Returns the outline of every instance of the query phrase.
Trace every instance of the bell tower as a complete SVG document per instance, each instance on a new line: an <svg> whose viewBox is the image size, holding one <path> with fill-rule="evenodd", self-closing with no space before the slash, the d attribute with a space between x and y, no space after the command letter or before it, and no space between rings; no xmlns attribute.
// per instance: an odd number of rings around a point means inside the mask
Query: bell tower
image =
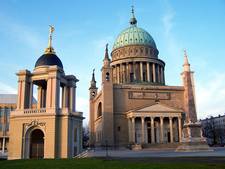
<svg viewBox="0 0 225 169"><path fill-rule="evenodd" d="M103 100L102 105L102 115L103 119L102 128L102 139L103 137L102 143L103 145L108 144L109 146L113 146L114 144L114 124L113 105L113 86L112 71L112 67L110 67L111 60L110 60L108 52L108 44L106 44L105 55L103 62L103 66L101 70L102 72L102 91L103 97L102 95Z"/></svg>
<svg viewBox="0 0 225 169"><path fill-rule="evenodd" d="M89 109L90 107L89 114L89 119L90 117L89 122L89 142L90 146L93 146L95 142L94 125L94 120L95 116L94 112L95 108L93 102L93 101L97 94L98 90L98 88L96 86L95 73L95 69L93 69L92 78L91 83L90 81L89 96Z"/></svg>
<svg viewBox="0 0 225 169"><path fill-rule="evenodd" d="M56 54L52 46L52 34L54 30L53 26L50 26L49 41L48 46L42 56L37 60L33 72L26 70L21 70L17 73L18 79L18 91L17 106L16 110L11 112L10 117L10 127L9 131L10 135L9 146L9 159L49 158L71 158L82 151L82 123L83 117L82 112L76 112L76 84L79 80L73 75L65 75L62 63ZM34 88L37 88L37 102L33 101Z"/></svg>

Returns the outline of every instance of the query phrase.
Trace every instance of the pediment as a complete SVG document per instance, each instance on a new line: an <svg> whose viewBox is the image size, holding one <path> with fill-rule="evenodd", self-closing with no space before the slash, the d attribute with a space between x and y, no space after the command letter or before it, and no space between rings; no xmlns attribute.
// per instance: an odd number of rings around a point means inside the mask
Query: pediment
<svg viewBox="0 0 225 169"><path fill-rule="evenodd" d="M135 112L183 112L181 109L173 108L169 106L161 104L162 103L156 103L156 104L149 106L139 109L135 110Z"/></svg>

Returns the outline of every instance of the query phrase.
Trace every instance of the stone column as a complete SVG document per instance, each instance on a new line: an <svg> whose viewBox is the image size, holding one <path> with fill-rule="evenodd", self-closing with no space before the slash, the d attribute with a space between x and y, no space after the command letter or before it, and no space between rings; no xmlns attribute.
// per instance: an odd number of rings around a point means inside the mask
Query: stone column
<svg viewBox="0 0 225 169"><path fill-rule="evenodd" d="M29 102L29 108L32 109L33 99L33 84L34 83L30 82L30 89Z"/></svg>
<svg viewBox="0 0 225 169"><path fill-rule="evenodd" d="M112 79L114 79L114 83L117 83L117 72L116 65L114 65L113 68L113 74L114 78Z"/></svg>
<svg viewBox="0 0 225 169"><path fill-rule="evenodd" d="M119 71L119 65L116 65L116 72L117 82L119 85L120 81L120 77L119 74L120 76Z"/></svg>
<svg viewBox="0 0 225 169"><path fill-rule="evenodd" d="M179 142L181 142L182 138L182 130L181 121L181 117L178 117L178 126L179 138Z"/></svg>
<svg viewBox="0 0 225 169"><path fill-rule="evenodd" d="M75 87L71 86L70 89L70 111L74 112L75 110Z"/></svg>
<svg viewBox="0 0 225 169"><path fill-rule="evenodd" d="M129 63L130 62L126 63L126 82L129 83L130 81L129 75L130 75L129 67Z"/></svg>
<svg viewBox="0 0 225 169"><path fill-rule="evenodd" d="M150 82L150 73L149 62L146 62L147 72L147 82Z"/></svg>
<svg viewBox="0 0 225 169"><path fill-rule="evenodd" d="M161 65L161 83L164 84L163 77L163 67Z"/></svg>
<svg viewBox="0 0 225 169"><path fill-rule="evenodd" d="M47 97L46 108L52 108L52 82L53 78L49 78L47 81Z"/></svg>
<svg viewBox="0 0 225 169"><path fill-rule="evenodd" d="M127 82L126 81L126 64L123 64L123 83Z"/></svg>
<svg viewBox="0 0 225 169"><path fill-rule="evenodd" d="M155 63L152 64L153 77L153 83L157 82L156 81L156 74L155 67Z"/></svg>
<svg viewBox="0 0 225 169"><path fill-rule="evenodd" d="M62 107L64 108L68 107L68 91L67 86L64 86L63 89L63 100L62 98L63 102L61 103L63 103Z"/></svg>
<svg viewBox="0 0 225 169"><path fill-rule="evenodd" d="M2 151L3 154L5 151L5 136L3 136Z"/></svg>
<svg viewBox="0 0 225 169"><path fill-rule="evenodd" d="M163 129L164 131L163 122L163 117L160 117L160 142L163 143L164 141L164 132Z"/></svg>
<svg viewBox="0 0 225 169"><path fill-rule="evenodd" d="M135 143L136 143L135 136L135 117L132 117L132 142Z"/></svg>
<svg viewBox="0 0 225 169"><path fill-rule="evenodd" d="M41 108L47 107L46 106L46 90L42 88L41 91Z"/></svg>
<svg viewBox="0 0 225 169"><path fill-rule="evenodd" d="M133 77L134 79L132 80L136 81L137 77L136 79L136 62L133 62Z"/></svg>
<svg viewBox="0 0 225 169"><path fill-rule="evenodd" d="M164 72L164 68L162 66L162 77L163 81L162 79L163 83L164 85L165 83L165 79Z"/></svg>
<svg viewBox="0 0 225 169"><path fill-rule="evenodd" d="M59 100L60 86L60 80L56 77L52 79L52 89L49 90L52 90L52 108L54 108L58 109L59 107Z"/></svg>
<svg viewBox="0 0 225 169"><path fill-rule="evenodd" d="M151 144L154 144L155 142L155 138L154 125L154 117L151 117Z"/></svg>
<svg viewBox="0 0 225 169"><path fill-rule="evenodd" d="M17 109L20 109L21 107L21 94L22 90L21 92L22 85L22 81L20 80L18 80L18 89L17 102Z"/></svg>
<svg viewBox="0 0 225 169"><path fill-rule="evenodd" d="M142 135L141 140L142 144L145 143L144 132L144 123L145 117L141 117L141 131Z"/></svg>
<svg viewBox="0 0 225 169"><path fill-rule="evenodd" d="M173 143L173 130L172 121L172 117L169 117L169 121L170 131L170 142Z"/></svg>
<svg viewBox="0 0 225 169"><path fill-rule="evenodd" d="M140 81L143 82L143 64L144 63L140 62Z"/></svg>
<svg viewBox="0 0 225 169"><path fill-rule="evenodd" d="M2 153L6 152L5 151L5 143L6 129L6 122L7 124L6 120L4 120L2 127L3 135L2 149ZM5 119L5 118L6 114L6 110L5 108L3 112L4 112L3 118Z"/></svg>
<svg viewBox="0 0 225 169"><path fill-rule="evenodd" d="M161 83L160 76L160 65L158 63L157 68L157 75L158 83Z"/></svg>
<svg viewBox="0 0 225 169"><path fill-rule="evenodd" d="M132 135L131 130L131 120L132 119L128 118L128 134L129 138L128 136L129 140L129 143L132 142L132 137L131 133Z"/></svg>
<svg viewBox="0 0 225 169"><path fill-rule="evenodd" d="M39 85L37 91L38 95L37 108L40 109L41 108L42 98L42 89Z"/></svg>
<svg viewBox="0 0 225 169"><path fill-rule="evenodd" d="M121 63L119 66L120 70L119 68L120 72L120 83L123 83L123 65Z"/></svg>

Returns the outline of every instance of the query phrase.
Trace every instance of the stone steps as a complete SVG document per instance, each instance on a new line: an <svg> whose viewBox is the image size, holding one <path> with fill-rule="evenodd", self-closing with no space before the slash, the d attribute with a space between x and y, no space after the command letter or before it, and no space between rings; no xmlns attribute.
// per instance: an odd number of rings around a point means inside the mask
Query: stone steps
<svg viewBox="0 0 225 169"><path fill-rule="evenodd" d="M182 144L180 143L165 143L163 144L146 144L142 145L142 148L151 149L175 149L180 145Z"/></svg>

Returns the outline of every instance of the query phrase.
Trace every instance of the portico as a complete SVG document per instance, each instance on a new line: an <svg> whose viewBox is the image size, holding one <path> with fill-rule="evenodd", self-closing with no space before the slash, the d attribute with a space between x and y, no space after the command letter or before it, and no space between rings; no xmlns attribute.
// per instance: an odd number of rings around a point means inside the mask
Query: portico
<svg viewBox="0 0 225 169"><path fill-rule="evenodd" d="M136 110L132 110L128 112L127 113L129 136L129 143L134 144L153 144L181 142L182 123L181 118L182 114L182 110L172 108L162 104L158 103L141 109Z"/></svg>

